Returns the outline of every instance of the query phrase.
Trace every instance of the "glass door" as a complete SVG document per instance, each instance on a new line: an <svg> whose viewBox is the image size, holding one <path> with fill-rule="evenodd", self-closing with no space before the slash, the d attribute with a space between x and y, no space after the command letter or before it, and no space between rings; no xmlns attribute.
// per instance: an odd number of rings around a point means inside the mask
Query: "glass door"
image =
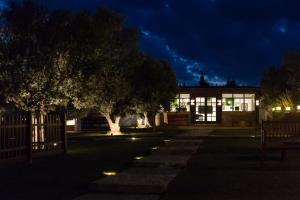
<svg viewBox="0 0 300 200"><path fill-rule="evenodd" d="M196 97L196 103L195 101L196 110L195 121L198 122L204 122L206 121L205 117L206 119L205 103L206 105L205 101L205 97Z"/></svg>
<svg viewBox="0 0 300 200"><path fill-rule="evenodd" d="M209 123L213 123L217 121L217 101L216 97L196 97L195 106L195 119L196 123L203 123L207 122Z"/></svg>

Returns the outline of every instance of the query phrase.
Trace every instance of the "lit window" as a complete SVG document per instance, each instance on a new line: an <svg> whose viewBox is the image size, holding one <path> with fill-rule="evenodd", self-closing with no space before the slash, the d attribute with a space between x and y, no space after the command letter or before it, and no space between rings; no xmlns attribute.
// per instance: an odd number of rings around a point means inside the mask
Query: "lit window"
<svg viewBox="0 0 300 200"><path fill-rule="evenodd" d="M222 111L243 111L250 112L255 111L255 94L222 94L222 100L223 104Z"/></svg>
<svg viewBox="0 0 300 200"><path fill-rule="evenodd" d="M179 96L178 94L173 102L171 102L171 112L190 112L190 103L191 105L190 98L190 94L179 94Z"/></svg>

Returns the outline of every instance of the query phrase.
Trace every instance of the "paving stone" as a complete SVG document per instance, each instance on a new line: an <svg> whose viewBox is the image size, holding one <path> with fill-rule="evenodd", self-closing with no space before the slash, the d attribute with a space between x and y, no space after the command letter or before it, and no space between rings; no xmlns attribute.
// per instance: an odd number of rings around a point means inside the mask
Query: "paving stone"
<svg viewBox="0 0 300 200"><path fill-rule="evenodd" d="M165 192L167 188L169 183L175 178L176 174L153 174L137 173L133 172L131 173L125 171L115 176L111 176L100 179L95 181L91 183L90 188L91 192L112 193L117 193L138 194L159 194Z"/></svg>
<svg viewBox="0 0 300 200"><path fill-rule="evenodd" d="M159 154L153 154L149 156L148 156L143 159L134 161L134 166L137 167L167 167L180 168L184 168L187 164L188 160L190 159L191 155L177 155Z"/></svg>
<svg viewBox="0 0 300 200"><path fill-rule="evenodd" d="M125 172L129 173L142 174L152 174L169 175L176 175L182 170L170 167L147 167L133 167L131 168L126 170Z"/></svg>
<svg viewBox="0 0 300 200"><path fill-rule="evenodd" d="M154 156L155 155L158 154L162 154L179 155L183 155L187 154L190 155L198 151L199 146L195 145L185 146L179 145L181 146L175 145L166 145L168 146L163 146L158 149L159 150L153 151Z"/></svg>
<svg viewBox="0 0 300 200"><path fill-rule="evenodd" d="M159 200L160 196L158 195L146 195L128 194L104 194L90 193L76 198L73 200Z"/></svg>
<svg viewBox="0 0 300 200"><path fill-rule="evenodd" d="M203 140L195 139L172 139L174 140L166 141L165 140L166 145L182 145L186 146L191 145L195 145L199 146L199 145L203 144Z"/></svg>
<svg viewBox="0 0 300 200"><path fill-rule="evenodd" d="M213 131L211 130L196 130L198 131L193 131L178 135L175 136L176 139L203 139L201 138L206 137Z"/></svg>

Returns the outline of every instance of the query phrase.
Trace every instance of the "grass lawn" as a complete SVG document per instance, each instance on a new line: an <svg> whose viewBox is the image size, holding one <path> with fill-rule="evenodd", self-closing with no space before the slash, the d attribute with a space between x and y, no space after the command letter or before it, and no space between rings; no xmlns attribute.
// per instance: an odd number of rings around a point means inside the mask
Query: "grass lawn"
<svg viewBox="0 0 300 200"><path fill-rule="evenodd" d="M67 155L54 156L35 159L32 165L28 165L20 164L16 166L11 166L0 169L0 199L7 200L13 199L16 200L68 200L87 192L89 183L94 180L103 176L102 171L107 170L120 171L125 169L130 166L135 156L144 155L150 152L151 147L163 144L163 139L170 138L174 132L162 133L148 133L136 135L136 140L131 140L132 135L128 135L119 137L107 137L99 136L99 133L79 134L73 136L69 138L69 146Z"/></svg>
<svg viewBox="0 0 300 200"><path fill-rule="evenodd" d="M205 143L197 154L192 157L187 168L179 174L171 184L167 192L163 197L162 200L219 200L249 200L253 199L258 200L296 200L300 199L300 159L299 152L288 152L288 160L283 162L278 160L279 156L279 152L272 152L273 160L268 160L264 168L260 168L258 157L259 138L250 138L232 137L226 138L222 137L218 138L211 138L205 139ZM225 132L230 132L230 130L216 130L215 133L221 135Z"/></svg>

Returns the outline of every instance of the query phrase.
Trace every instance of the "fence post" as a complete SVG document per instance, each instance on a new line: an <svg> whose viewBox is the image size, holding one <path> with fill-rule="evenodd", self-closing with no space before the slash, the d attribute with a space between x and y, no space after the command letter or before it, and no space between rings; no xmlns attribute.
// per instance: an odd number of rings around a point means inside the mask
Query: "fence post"
<svg viewBox="0 0 300 200"><path fill-rule="evenodd" d="M61 126L60 128L61 134L62 148L64 153L68 152L67 151L67 140L65 128L66 124L66 116L65 112L61 112L60 115L60 122Z"/></svg>
<svg viewBox="0 0 300 200"><path fill-rule="evenodd" d="M26 113L26 135L27 151L27 160L29 164L32 164L32 115L30 111Z"/></svg>

